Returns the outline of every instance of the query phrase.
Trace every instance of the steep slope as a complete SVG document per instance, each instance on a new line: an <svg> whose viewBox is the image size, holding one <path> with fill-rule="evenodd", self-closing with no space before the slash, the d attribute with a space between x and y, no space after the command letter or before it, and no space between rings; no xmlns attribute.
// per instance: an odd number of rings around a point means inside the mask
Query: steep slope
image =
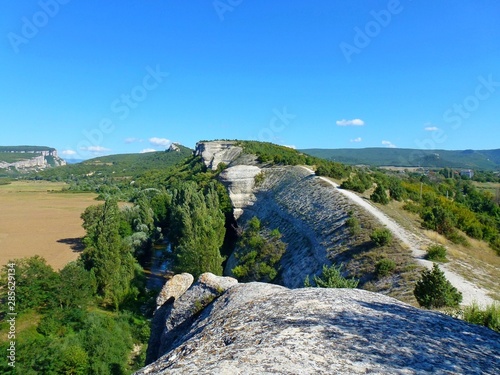
<svg viewBox="0 0 500 375"><path fill-rule="evenodd" d="M334 289L306 288L291 290L280 286L258 283L236 284L200 311L186 315L186 307L199 305L206 295L189 291L200 287L200 281L177 300L170 299L161 307L170 311L164 319L170 332L168 349L157 361L137 372L136 375L155 374L393 374L497 374L500 369L500 335L487 328L466 323L439 313L418 309L383 295L356 289ZM169 326L174 320L176 327L173 331ZM207 289L217 290L217 285L212 285Z"/></svg>
<svg viewBox="0 0 500 375"><path fill-rule="evenodd" d="M282 239L287 245L287 250L280 262L281 269L276 282L291 288L302 287L307 275L318 273L324 264L331 264L333 258L342 251L343 247L350 243L350 236L345 224L349 211L354 207L340 194L332 194L330 188L320 180L315 178L298 166L263 168L264 182L255 189L255 201L245 208L240 220L243 224L256 215L270 229L278 229L283 235ZM231 258L226 269L228 273L233 263Z"/></svg>

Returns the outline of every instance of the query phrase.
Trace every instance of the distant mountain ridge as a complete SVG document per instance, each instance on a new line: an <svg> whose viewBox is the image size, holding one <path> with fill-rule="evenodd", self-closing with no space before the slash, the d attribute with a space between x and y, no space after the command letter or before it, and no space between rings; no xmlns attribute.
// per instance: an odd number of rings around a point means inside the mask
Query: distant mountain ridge
<svg viewBox="0 0 500 375"><path fill-rule="evenodd" d="M324 149L314 148L312 149L302 149L301 151L310 155L347 164L356 165L385 166L408 167L441 168L447 167L456 168L500 171L500 149L486 150L431 150L392 148L330 149Z"/></svg>
<svg viewBox="0 0 500 375"><path fill-rule="evenodd" d="M65 161L59 157L56 149L51 147L43 146L34 146L23 145L19 146L0 146L0 169L25 172L37 170L41 170L53 167L65 165Z"/></svg>

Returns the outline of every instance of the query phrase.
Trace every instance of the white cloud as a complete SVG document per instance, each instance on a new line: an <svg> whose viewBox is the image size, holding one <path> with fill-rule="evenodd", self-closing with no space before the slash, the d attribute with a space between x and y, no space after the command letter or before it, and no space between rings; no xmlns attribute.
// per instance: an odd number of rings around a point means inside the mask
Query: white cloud
<svg viewBox="0 0 500 375"><path fill-rule="evenodd" d="M143 140L138 138L130 137L125 139L125 143L131 144L129 143L143 142Z"/></svg>
<svg viewBox="0 0 500 375"><path fill-rule="evenodd" d="M157 146L161 146L168 147L172 142L169 140L165 138L152 137L154 138L149 138L149 142L153 145Z"/></svg>
<svg viewBox="0 0 500 375"><path fill-rule="evenodd" d="M389 141L384 140L383 139L382 144L389 148L396 148L397 146L393 144L393 143Z"/></svg>
<svg viewBox="0 0 500 375"><path fill-rule="evenodd" d="M296 149L296 146L294 145L282 145L284 146L292 149Z"/></svg>
<svg viewBox="0 0 500 375"><path fill-rule="evenodd" d="M423 129L426 131L438 131L439 129L438 127L434 126L428 126Z"/></svg>
<svg viewBox="0 0 500 375"><path fill-rule="evenodd" d="M62 150L61 153L62 155L73 156L71 155L76 155L77 153L76 151L72 150Z"/></svg>
<svg viewBox="0 0 500 375"><path fill-rule="evenodd" d="M151 148L147 148L142 150L139 152L142 153L156 152L158 150Z"/></svg>
<svg viewBox="0 0 500 375"><path fill-rule="evenodd" d="M352 142L357 143L362 142L362 138L360 137L356 137L358 138L352 139L349 141Z"/></svg>
<svg viewBox="0 0 500 375"><path fill-rule="evenodd" d="M102 147L103 146L90 146L88 147L81 147L80 149L84 151L88 151L98 153L103 152L110 151L110 149Z"/></svg>
<svg viewBox="0 0 500 375"><path fill-rule="evenodd" d="M354 119L350 120L342 119L343 120L338 120L336 121L336 125L341 126L364 126L365 124L365 122L363 120L359 119Z"/></svg>

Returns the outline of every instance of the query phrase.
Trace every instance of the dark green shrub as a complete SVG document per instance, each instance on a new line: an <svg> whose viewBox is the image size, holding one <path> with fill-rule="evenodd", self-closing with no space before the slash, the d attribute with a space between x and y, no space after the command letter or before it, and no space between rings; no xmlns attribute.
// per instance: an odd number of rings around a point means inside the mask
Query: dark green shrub
<svg viewBox="0 0 500 375"><path fill-rule="evenodd" d="M382 277L386 276L390 274L394 271L396 267L396 263L392 259L384 258L382 259L376 263L375 267L377 276Z"/></svg>
<svg viewBox="0 0 500 375"><path fill-rule="evenodd" d="M372 186L372 180L370 176L366 173L362 171L358 171L354 176L352 176L341 184L341 188L355 191L359 193L363 193Z"/></svg>
<svg viewBox="0 0 500 375"><path fill-rule="evenodd" d="M422 207L416 203L408 202L403 207L404 210L417 214L421 214L422 210Z"/></svg>
<svg viewBox="0 0 500 375"><path fill-rule="evenodd" d="M240 280L245 282L256 281L270 282L277 276L279 268L279 262L286 249L286 244L281 241L282 236L278 229L270 231L261 229L261 223L257 217L253 217L247 224L247 228L238 242L235 257L239 263L232 269L232 273Z"/></svg>
<svg viewBox="0 0 500 375"><path fill-rule="evenodd" d="M259 174L255 175L254 179L255 185L256 186L260 186L263 182L265 178L264 174L261 171Z"/></svg>
<svg viewBox="0 0 500 375"><path fill-rule="evenodd" d="M389 183L389 194L391 198L398 201L402 201L405 197L405 191L401 183L401 180L397 178L392 178Z"/></svg>
<svg viewBox="0 0 500 375"><path fill-rule="evenodd" d="M385 188L382 184L378 184L375 190L371 196L370 197L371 200L376 203L384 204L384 205L389 203L389 199Z"/></svg>
<svg viewBox="0 0 500 375"><path fill-rule="evenodd" d="M359 234L360 230L361 229L359 220L355 217L350 216L346 221L346 224L349 229L349 233L353 236Z"/></svg>
<svg viewBox="0 0 500 375"><path fill-rule="evenodd" d="M383 246L388 245L392 242L392 234L389 229L385 228L378 228L374 230L370 236L371 240L373 241L375 245L379 247Z"/></svg>
<svg viewBox="0 0 500 375"><path fill-rule="evenodd" d="M444 235L448 237L452 234L457 223L455 215L448 209L440 206L436 206L432 207L435 203L427 205L433 208L427 210L423 215L423 224L426 228L434 230L439 233Z"/></svg>
<svg viewBox="0 0 500 375"><path fill-rule="evenodd" d="M360 281L352 278L347 278L343 277L341 271L343 265L333 265L329 267L324 264L321 276L313 276L313 280L316 287L327 288L356 288ZM304 287L310 287L312 286L309 279L309 276L307 276L304 282Z"/></svg>
<svg viewBox="0 0 500 375"><path fill-rule="evenodd" d="M415 297L420 305L426 308L457 307L462 300L462 295L446 278L444 274L435 262L432 269L423 271L421 278L416 284L414 291Z"/></svg>
<svg viewBox="0 0 500 375"><path fill-rule="evenodd" d="M427 250L426 259L434 261L443 262L447 261L446 254L446 249L444 246L440 245L430 245Z"/></svg>

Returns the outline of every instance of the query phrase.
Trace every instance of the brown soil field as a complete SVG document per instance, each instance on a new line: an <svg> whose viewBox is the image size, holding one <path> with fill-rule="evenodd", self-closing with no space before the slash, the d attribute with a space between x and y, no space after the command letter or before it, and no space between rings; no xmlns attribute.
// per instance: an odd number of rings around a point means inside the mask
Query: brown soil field
<svg viewBox="0 0 500 375"><path fill-rule="evenodd" d="M54 269L60 269L69 262L77 259L82 248L81 239L85 234L80 216L87 206L98 204L94 199L97 194L87 193L56 193L52 191L60 191L66 184L36 181L16 181L11 184L0 186L0 266L7 264L9 260L37 255L43 256Z"/></svg>

